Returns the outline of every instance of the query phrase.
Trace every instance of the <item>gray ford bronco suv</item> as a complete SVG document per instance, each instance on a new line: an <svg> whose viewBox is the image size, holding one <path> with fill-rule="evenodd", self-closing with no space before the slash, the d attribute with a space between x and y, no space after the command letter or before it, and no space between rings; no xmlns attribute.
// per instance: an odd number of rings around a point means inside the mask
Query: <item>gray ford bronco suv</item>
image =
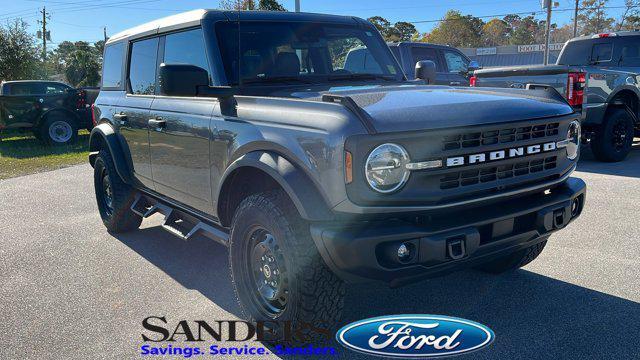
<svg viewBox="0 0 640 360"><path fill-rule="evenodd" d="M539 256L551 233L563 228L581 213L585 199L585 182L571 176L579 156L580 128L577 115L558 93L549 90L479 89L424 85L424 81L408 81L379 33L370 23L355 17L269 12L231 12L198 10L152 22L111 37L105 46L103 84L94 108L97 125L91 133L90 156L99 211L106 228L113 233L136 230L144 217L159 213L165 216L164 228L184 239L205 235L229 248L229 261L234 287L245 316L251 320L288 321L332 328L340 317L346 282L379 281L395 286L471 266L495 273L519 268ZM354 48L366 47L371 55L365 60L377 63L372 72L360 72L344 67L345 56ZM416 68L417 79L432 80L434 64L420 61Z"/></svg>

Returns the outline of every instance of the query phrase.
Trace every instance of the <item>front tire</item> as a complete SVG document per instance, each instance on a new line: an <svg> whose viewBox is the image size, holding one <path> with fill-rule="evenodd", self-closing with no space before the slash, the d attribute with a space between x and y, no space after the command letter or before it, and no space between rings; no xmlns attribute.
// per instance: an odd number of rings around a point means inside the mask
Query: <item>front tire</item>
<svg viewBox="0 0 640 360"><path fill-rule="evenodd" d="M39 138L47 144L54 146L60 146L73 144L77 141L78 127L75 120L64 114L58 112L54 112L46 116L39 130L40 136Z"/></svg>
<svg viewBox="0 0 640 360"><path fill-rule="evenodd" d="M618 108L613 110L607 114L606 120L595 133L591 143L592 150L594 155L598 160L606 162L618 162L624 160L631 150L634 136L634 120L627 109Z"/></svg>
<svg viewBox="0 0 640 360"><path fill-rule="evenodd" d="M548 238L543 241L533 245L523 250L510 254L480 265L476 267L479 270L490 273L497 274L516 270L534 261L542 252L547 242Z"/></svg>
<svg viewBox="0 0 640 360"><path fill-rule="evenodd" d="M294 327L305 328L302 340L298 337L290 342L322 341L327 339L340 318L344 302L345 288L344 283L327 268L310 236L308 225L302 220L286 195L281 191L272 191L248 196L239 206L233 218L230 240L230 265L234 289L243 314L248 321L256 321L291 321Z"/></svg>
<svg viewBox="0 0 640 360"><path fill-rule="evenodd" d="M105 150L101 150L94 165L94 184L97 203L98 207L103 223L109 232L116 233L122 233L138 229L142 221L142 217L131 211L131 207L135 199L136 192L132 187L122 181L116 170L110 153Z"/></svg>

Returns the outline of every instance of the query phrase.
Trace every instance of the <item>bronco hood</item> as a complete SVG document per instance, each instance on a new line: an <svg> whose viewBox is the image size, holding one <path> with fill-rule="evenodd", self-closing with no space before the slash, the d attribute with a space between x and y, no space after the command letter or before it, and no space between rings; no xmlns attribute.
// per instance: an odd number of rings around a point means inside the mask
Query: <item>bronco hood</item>
<svg viewBox="0 0 640 360"><path fill-rule="evenodd" d="M404 85L391 87L381 86L340 88L318 93L294 93L290 96L321 101L324 94L349 97L369 115L372 125L377 132L393 132L458 127L518 121L565 115L573 112L572 108L564 101L545 95L543 90L456 88L441 86Z"/></svg>

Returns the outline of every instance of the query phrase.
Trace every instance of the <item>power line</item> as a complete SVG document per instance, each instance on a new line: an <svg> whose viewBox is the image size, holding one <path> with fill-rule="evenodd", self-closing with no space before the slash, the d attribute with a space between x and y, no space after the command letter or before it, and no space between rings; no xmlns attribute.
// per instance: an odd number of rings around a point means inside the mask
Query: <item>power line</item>
<svg viewBox="0 0 640 360"><path fill-rule="evenodd" d="M534 15L546 13L546 11L534 10L535 11L520 12L488 15L478 16L472 16L470 17L483 19L484 18L495 18L504 17L510 15ZM445 21L465 20L468 15L464 15L460 18L456 18L431 20L407 21L412 24L431 23ZM579 8L579 11L587 10L606 9L614 9L627 8L627 6L606 6L604 7L589 7ZM571 8L555 9L552 11L556 12L575 11L575 8ZM632 6L629 8L636 8L640 7L640 6Z"/></svg>

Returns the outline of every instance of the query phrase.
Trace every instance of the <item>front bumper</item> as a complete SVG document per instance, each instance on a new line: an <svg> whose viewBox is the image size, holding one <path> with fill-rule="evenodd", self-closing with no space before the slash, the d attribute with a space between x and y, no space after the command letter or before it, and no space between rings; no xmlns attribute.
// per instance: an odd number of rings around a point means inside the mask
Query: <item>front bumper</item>
<svg viewBox="0 0 640 360"><path fill-rule="evenodd" d="M511 199L478 208L466 209L450 214L417 216L411 221L399 218L384 220L337 223L315 223L311 225L311 235L325 262L339 277L348 282L379 281L388 283L392 286L398 286L425 278L441 275L484 262L525 248L544 240L552 233L563 228L580 215L585 203L586 185L580 178L571 178L544 194L539 193L525 197ZM397 249L403 243L410 251L410 256L401 261L397 258Z"/></svg>

